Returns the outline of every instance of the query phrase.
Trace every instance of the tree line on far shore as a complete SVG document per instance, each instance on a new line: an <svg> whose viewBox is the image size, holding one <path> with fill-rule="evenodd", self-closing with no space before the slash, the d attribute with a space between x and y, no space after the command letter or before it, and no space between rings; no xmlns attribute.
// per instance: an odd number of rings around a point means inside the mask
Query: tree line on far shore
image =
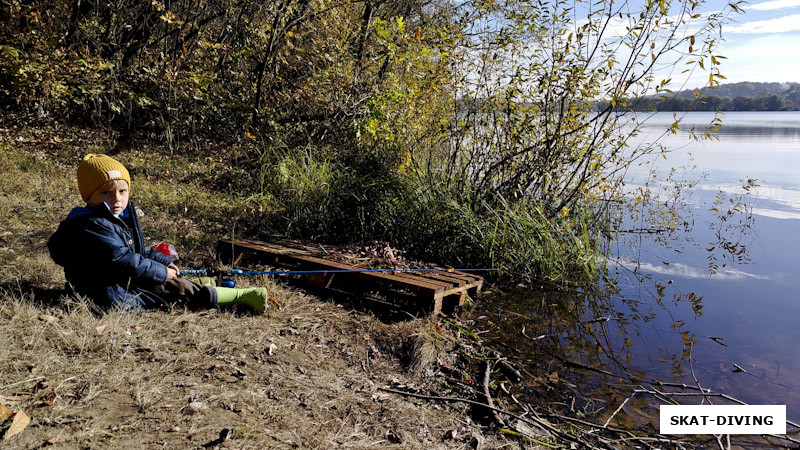
<svg viewBox="0 0 800 450"><path fill-rule="evenodd" d="M774 111L800 111L800 83L772 83L742 82L725 84L702 90L685 90L669 96L647 96L629 100L624 109L633 109L637 111ZM601 104L597 106L601 109L607 105Z"/></svg>

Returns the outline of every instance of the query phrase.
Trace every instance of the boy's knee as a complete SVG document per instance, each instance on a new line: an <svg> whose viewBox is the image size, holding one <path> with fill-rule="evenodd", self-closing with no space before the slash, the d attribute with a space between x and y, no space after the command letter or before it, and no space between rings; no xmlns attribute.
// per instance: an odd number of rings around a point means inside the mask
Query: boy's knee
<svg viewBox="0 0 800 450"><path fill-rule="evenodd" d="M216 290L213 286L205 285L201 285L196 282L189 280L180 278L176 278L165 281L164 289L169 293L177 297L178 301L184 302L190 306L203 307L210 307L216 304Z"/></svg>

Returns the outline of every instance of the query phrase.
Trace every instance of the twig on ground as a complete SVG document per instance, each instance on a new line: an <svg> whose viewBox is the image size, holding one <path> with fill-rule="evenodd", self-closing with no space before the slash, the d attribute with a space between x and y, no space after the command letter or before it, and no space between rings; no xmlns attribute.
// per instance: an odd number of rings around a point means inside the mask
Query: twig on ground
<svg viewBox="0 0 800 450"><path fill-rule="evenodd" d="M536 426L541 427L554 434L575 442L582 443L578 438L569 435L556 428L547 422L535 417L528 417L519 415L509 411L490 406L484 403L469 399L454 397L444 397L427 395L391 389L379 386L378 390L395 394L417 398L428 400L435 400L440 401L465 403L493 410L511 417Z"/></svg>
<svg viewBox="0 0 800 450"><path fill-rule="evenodd" d="M485 369L483 383L483 393L486 399L488 405L492 408L492 412L496 421L501 427L505 427L506 425L500 414L496 411L493 399L492 398L489 387L491 375L491 372L494 366L494 363L486 359L485 364Z"/></svg>
<svg viewBox="0 0 800 450"><path fill-rule="evenodd" d="M502 359L497 362L502 365L504 369L511 373L513 377L515 377L517 382L518 381L524 379L522 374L510 363L505 359Z"/></svg>
<svg viewBox="0 0 800 450"><path fill-rule="evenodd" d="M703 389L696 375L695 374L693 366L692 357L693 346L694 345L690 344L689 349L689 362L690 372L693 379L698 389L702 393L710 393L710 390ZM708 401L709 405L713 404L709 398L705 397L703 401Z"/></svg>
<svg viewBox="0 0 800 450"><path fill-rule="evenodd" d="M35 377L20 381L1 386L0 387L0 391L2 391L12 386L13 386L26 383L33 381L38 381L43 379L46 377L40 376L36 377Z"/></svg>
<svg viewBox="0 0 800 450"><path fill-rule="evenodd" d="M608 376L617 377L618 375L608 371L601 369L592 367L584 364L571 361L557 354L553 354L554 357L562 362L566 365L581 368L587 370L596 372L601 373Z"/></svg>
<svg viewBox="0 0 800 450"><path fill-rule="evenodd" d="M657 386L670 387L674 387L683 389L702 390L700 391L710 392L710 389L700 388L682 383L676 383L657 381L653 381L649 383Z"/></svg>
<svg viewBox="0 0 800 450"><path fill-rule="evenodd" d="M526 334L524 325L523 328L521 330L521 334L527 338L532 341L535 341L540 340L546 337L546 335L541 335L534 338L532 338Z"/></svg>
<svg viewBox="0 0 800 450"><path fill-rule="evenodd" d="M628 435L628 440L632 440L644 442L648 441L668 443L675 443L681 440L662 437L658 437L646 436L648 437L637 436L629 431L616 428L608 427L571 417L557 414L548 414L548 416L579 424L593 428L602 429L622 435Z"/></svg>
<svg viewBox="0 0 800 450"><path fill-rule="evenodd" d="M625 399L607 420L603 426L605 428L607 428L609 424L617 414L633 396L633 394L630 396L625 398Z"/></svg>

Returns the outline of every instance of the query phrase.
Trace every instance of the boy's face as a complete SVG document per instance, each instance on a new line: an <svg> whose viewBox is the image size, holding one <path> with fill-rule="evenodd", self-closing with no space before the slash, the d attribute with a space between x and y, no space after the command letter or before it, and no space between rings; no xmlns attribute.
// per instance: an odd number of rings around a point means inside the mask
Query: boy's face
<svg viewBox="0 0 800 450"><path fill-rule="evenodd" d="M87 203L92 206L98 206L105 202L113 214L118 215L127 207L129 196L129 188L127 182L123 180L112 180L107 182L92 193Z"/></svg>

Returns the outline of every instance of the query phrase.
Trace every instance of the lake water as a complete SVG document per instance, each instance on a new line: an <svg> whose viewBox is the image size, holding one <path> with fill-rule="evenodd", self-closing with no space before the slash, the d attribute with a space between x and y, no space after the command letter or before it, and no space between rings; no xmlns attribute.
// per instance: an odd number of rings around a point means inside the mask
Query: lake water
<svg viewBox="0 0 800 450"><path fill-rule="evenodd" d="M652 276L651 285L660 281L665 288L664 298L690 293L702 298L701 314L696 314L691 302L681 301L661 310L641 340L648 342L659 341L672 352L682 350L683 342L668 336L676 331L689 331L697 339L691 350L694 375L702 386L752 404L787 404L787 417L796 421L800 416L800 360L797 350L800 339L800 175L800 112L730 112L722 115L723 125L717 133L718 139L700 143L690 141L687 131L667 136L665 146L678 149L658 163L663 169L672 166L691 166L680 172L686 180L699 180L687 204L694 218L694 225L685 242L674 252L643 240L639 270L640 274ZM728 230L729 239L740 239L746 250L741 259L728 258L721 252L714 231L720 222L712 209L719 194L726 200L746 193L741 187L746 179L754 179L758 185L745 200L752 209L752 220L745 229ZM675 375L669 365L658 359L653 360L649 352L634 347L634 363L653 376L694 385L692 374ZM681 129L704 129L713 119L712 113L688 113L682 121ZM628 276L622 291L623 295L648 301L637 278ZM672 119L672 115L661 113L647 122L650 135L657 135ZM645 178L643 169L629 173L633 185ZM715 244L717 270L712 275L709 265ZM734 225L746 218L742 213L728 219ZM721 203L720 210L731 204L729 200Z"/></svg>
<svg viewBox="0 0 800 450"><path fill-rule="evenodd" d="M615 251L611 271L617 287L603 295L588 294L579 289L545 290L512 295L516 300L495 304L504 314L501 329L517 343L521 356L548 353L556 360L573 362L596 372L574 381L591 404L593 400L611 412L643 381L657 380L706 388L751 404L787 404L787 419L800 422L800 282L800 112L731 112L723 114L717 141L693 142L686 129L706 130L714 113L686 113L679 133L667 135L662 142L673 150L665 161L660 157L629 171L627 178L630 191L645 183L652 168L661 170L655 181L662 180L668 168L677 167L676 177L692 182L693 189L681 208L691 214L691 232L674 234L665 244L653 241L663 235L639 234L625 235L635 246L620 245ZM651 397L649 405L632 403L616 418L624 422L626 413L637 424L647 419L657 428L657 410ZM671 113L658 113L646 122L645 132L638 139L645 141L661 135L673 120ZM724 221L711 209L715 206L724 213L741 195L753 215L733 214ZM730 243L738 243L739 254L729 258L720 244L716 230ZM552 371L553 361L534 363L540 374ZM747 192L740 187L744 179L754 179L759 186ZM682 400L683 404L700 404L701 398Z"/></svg>

